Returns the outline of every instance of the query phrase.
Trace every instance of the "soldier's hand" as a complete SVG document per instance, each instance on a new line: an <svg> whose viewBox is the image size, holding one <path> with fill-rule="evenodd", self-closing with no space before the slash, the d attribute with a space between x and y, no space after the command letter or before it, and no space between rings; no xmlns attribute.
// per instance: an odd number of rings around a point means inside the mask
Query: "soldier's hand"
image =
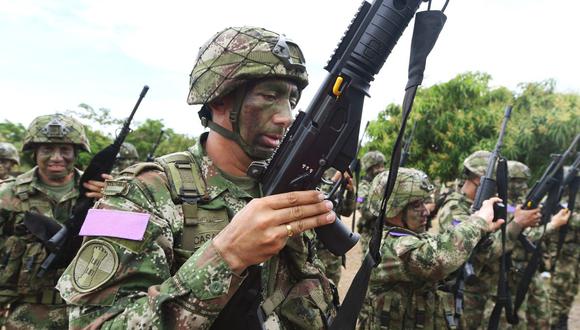
<svg viewBox="0 0 580 330"><path fill-rule="evenodd" d="M102 192L104 188L105 184L104 180L111 180L114 178L110 175L108 174L103 174L100 176L104 179L102 181L92 180L86 181L88 182L83 183L83 186L88 190L85 194L86 197L98 199L102 198L103 196Z"/></svg>
<svg viewBox="0 0 580 330"><path fill-rule="evenodd" d="M342 179L343 175L344 175L345 179L347 180L347 184L346 189L347 190L351 192L354 192L354 186L352 177L345 171L344 174L342 174L339 172L337 170L331 179L334 182L336 182Z"/></svg>
<svg viewBox="0 0 580 330"><path fill-rule="evenodd" d="M571 214L570 210L566 208L562 208L557 214L553 215L551 220L550 222L552 226L556 229L561 227L567 224Z"/></svg>
<svg viewBox="0 0 580 330"><path fill-rule="evenodd" d="M541 209L539 208L525 210L521 208L521 205L518 205L514 213L514 221L524 229L529 227L533 227L538 225L541 219Z"/></svg>
<svg viewBox="0 0 580 330"><path fill-rule="evenodd" d="M214 246L235 273L241 274L248 266L258 264L277 254L283 248L290 237L320 226L329 224L335 221L336 216L332 210L333 206L330 201L324 201L324 195L318 191L298 191L270 196L251 200L241 211L237 213L229 224L213 239Z"/></svg>
<svg viewBox="0 0 580 330"><path fill-rule="evenodd" d="M487 229L488 232L494 232L500 228L505 221L505 219L499 219L495 222L493 221L494 217L494 211L493 207L495 203L502 202L501 198L493 197L487 200L482 203L482 207L476 212L473 214L482 218L486 221L488 226Z"/></svg>

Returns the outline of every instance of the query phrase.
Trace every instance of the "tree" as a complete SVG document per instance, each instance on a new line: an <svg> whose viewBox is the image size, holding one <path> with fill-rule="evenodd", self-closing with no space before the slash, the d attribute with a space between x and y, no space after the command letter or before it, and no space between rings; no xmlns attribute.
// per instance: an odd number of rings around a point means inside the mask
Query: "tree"
<svg viewBox="0 0 580 330"><path fill-rule="evenodd" d="M484 73L469 73L459 75L447 82L420 89L417 95L410 121L417 120L418 124L412 145L408 166L424 170L433 178L449 181L459 177L463 160L471 153L477 150L491 150L496 143L505 106L512 103L514 107L504 142L504 153L508 158L522 161L530 166L535 178L541 173L550 160L547 156L551 152L562 151L580 130L578 115L579 94L559 94L554 92L554 82L550 80L538 83L521 84L519 88L522 92L516 93L504 87L494 88L489 87L491 76ZM369 126L368 134L370 141L364 145L363 151L379 150L389 157L401 122L401 107L396 104L389 104Z"/></svg>
<svg viewBox="0 0 580 330"><path fill-rule="evenodd" d="M142 123L134 130L130 133L126 140L134 145L139 153L140 159L145 160L147 154L151 152L153 147L157 140L162 129L164 132L163 137L160 144L155 152L157 156L184 150L195 144L195 139L183 134L176 133L171 129L166 127L161 120L148 119Z"/></svg>

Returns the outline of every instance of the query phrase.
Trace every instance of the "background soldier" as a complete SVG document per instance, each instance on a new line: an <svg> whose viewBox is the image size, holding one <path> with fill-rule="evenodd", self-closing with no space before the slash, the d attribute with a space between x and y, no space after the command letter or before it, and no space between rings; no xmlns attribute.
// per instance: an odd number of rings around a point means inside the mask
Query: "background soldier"
<svg viewBox="0 0 580 330"><path fill-rule="evenodd" d="M423 172L413 169L400 168L392 194L387 204L387 212L385 216L385 229L381 249L382 258L381 263L372 273L366 301L360 321L362 329L437 329L456 328L453 317L454 307L453 296L449 293L438 290L438 283L464 263L477 243L486 233L497 230L503 221L493 222L493 203L500 199L494 198L484 202L483 207L467 221L462 222L453 230L440 235L432 235L425 232L428 213L425 203L429 198L433 187ZM388 172L382 172L373 181L369 198L372 213L378 217L385 186L388 178Z"/></svg>
<svg viewBox="0 0 580 330"><path fill-rule="evenodd" d="M63 223L69 218L75 201L78 196L80 172L73 167L80 151L91 152L83 125L71 117L56 114L37 117L30 125L23 142L23 152L32 152L36 167L4 184L0 189L0 223L2 227L4 244L2 249L0 279L0 296L2 323L7 329L63 329L67 327L68 319L64 302L54 288L59 275L63 270L49 270L40 278L36 277L41 265L48 254L41 241L31 234L23 224L24 213L28 211L40 213ZM91 191L91 197L98 197L102 184L98 182L91 182L84 186Z"/></svg>
<svg viewBox="0 0 580 330"><path fill-rule="evenodd" d="M332 204L318 191L300 191L260 198L260 184L245 174L252 160L264 160L272 155L292 121L292 112L307 81L304 59L298 46L279 34L260 28L243 27L226 29L216 34L201 48L191 75L188 104L202 104L201 122L212 130L202 135L198 143L187 151L159 157L156 164L144 163L125 169L117 179L105 183L104 196L96 206L100 211L84 221L95 226L85 234L93 237L85 242L59 281L58 287L63 298L73 305L70 318L72 328L99 327L125 328L135 326L146 328L251 328L261 326L257 313L266 320L266 327L301 328L324 328L328 318L335 314L333 286L324 275L319 261L311 250L314 233L309 229L334 222ZM108 221L129 221L136 214L121 211L141 212L141 230L109 232Z"/></svg>
<svg viewBox="0 0 580 330"><path fill-rule="evenodd" d="M139 157L138 152L134 145L127 142L123 142L120 149L119 153L116 158L114 166L111 172L111 176L116 176L124 169L139 162Z"/></svg>
<svg viewBox="0 0 580 330"><path fill-rule="evenodd" d="M358 220L357 226L357 230L361 236L360 243L363 251L362 255L364 259L369 240L372 234L372 226L376 217L373 217L366 202L371 183L376 176L384 171L385 161L385 157L380 151L369 151L362 157L361 162L362 169L365 171L365 176L363 177L358 185L357 198L358 208L361 212L361 216Z"/></svg>
<svg viewBox="0 0 580 330"><path fill-rule="evenodd" d="M6 180L12 178L11 174L13 166L21 164L19 157L18 152L14 146L10 143L4 142L0 142L0 181Z"/></svg>
<svg viewBox="0 0 580 330"><path fill-rule="evenodd" d="M550 249L552 256L557 256L557 259L553 260L554 264L551 281L550 299L551 315L551 328L555 330L563 330L568 329L568 317L576 295L577 295L580 276L580 213L575 211L572 215L564 234L559 233L564 229L564 226L551 236ZM580 203L580 194L576 193L575 210L579 209ZM559 245L560 235L563 235L561 247ZM570 168L565 167L565 175ZM575 180L580 180L578 173ZM565 196L569 196L566 192Z"/></svg>

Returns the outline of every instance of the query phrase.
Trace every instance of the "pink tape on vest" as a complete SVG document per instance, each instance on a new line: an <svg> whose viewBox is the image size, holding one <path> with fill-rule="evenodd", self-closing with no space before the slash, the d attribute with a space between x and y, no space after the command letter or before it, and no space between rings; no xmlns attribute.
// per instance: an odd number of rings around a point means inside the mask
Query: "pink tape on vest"
<svg viewBox="0 0 580 330"><path fill-rule="evenodd" d="M142 240L149 220L150 214L104 209L90 209L80 231L79 235L84 236L98 236L113 237L132 240Z"/></svg>

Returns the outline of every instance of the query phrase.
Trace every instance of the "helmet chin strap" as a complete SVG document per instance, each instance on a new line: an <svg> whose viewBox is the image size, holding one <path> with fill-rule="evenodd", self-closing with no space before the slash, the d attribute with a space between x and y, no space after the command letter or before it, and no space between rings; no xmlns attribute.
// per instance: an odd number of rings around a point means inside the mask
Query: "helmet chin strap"
<svg viewBox="0 0 580 330"><path fill-rule="evenodd" d="M246 96L248 88L246 83L244 84L238 88L237 88L233 95L234 97L232 109L229 116L230 121L232 124L233 132L217 124L207 117L202 120L202 124L224 137L237 143L247 155L249 157L253 160L264 160L270 157L272 153L259 149L259 148L248 143L241 137L239 121L240 114L242 110L243 102Z"/></svg>

